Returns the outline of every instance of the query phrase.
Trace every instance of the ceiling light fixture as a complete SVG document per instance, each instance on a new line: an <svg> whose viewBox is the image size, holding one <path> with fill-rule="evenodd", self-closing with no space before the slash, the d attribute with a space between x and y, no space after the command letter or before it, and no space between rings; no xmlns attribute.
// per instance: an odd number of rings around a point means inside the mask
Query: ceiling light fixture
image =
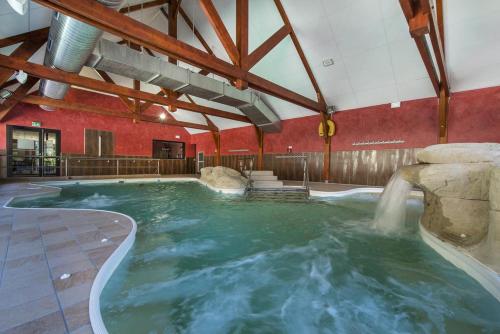
<svg viewBox="0 0 500 334"><path fill-rule="evenodd" d="M163 111L159 116L160 120L165 120L166 119L166 115Z"/></svg>

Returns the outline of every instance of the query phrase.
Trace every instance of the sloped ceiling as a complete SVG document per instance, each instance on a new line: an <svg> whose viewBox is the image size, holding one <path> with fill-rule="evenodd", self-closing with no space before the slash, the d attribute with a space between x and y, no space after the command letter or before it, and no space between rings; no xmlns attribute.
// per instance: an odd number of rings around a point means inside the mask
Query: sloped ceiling
<svg viewBox="0 0 500 334"><path fill-rule="evenodd" d="M281 0L328 104L335 105L338 110L346 110L367 106L434 96L434 91L415 45L408 32L408 27L397 0ZM500 32L500 0L444 0L446 53L451 89L457 91L500 85L500 44L497 39ZM315 93L290 39L286 38L250 71L303 95L315 99ZM284 24L272 0L251 0L249 11L249 51L251 52ZM31 2L29 15L21 16L12 11L6 1L0 1L0 38L5 37L49 26L51 11ZM200 31L217 56L229 62L227 55L196 0L182 0L182 7ZM264 96L266 100L282 119L295 118L316 113L270 96ZM231 35L235 41L235 0L212 0ZM130 14L135 18L163 32L167 33L167 22L157 7ZM192 32L179 16L178 34L180 39L198 48L204 49ZM179 109L175 114L176 119L197 123L207 124L202 115ZM243 126L248 124L210 116L211 120L221 129ZM239 110L211 102L196 99L197 103L240 114ZM111 75L118 84L131 87L133 82L129 79ZM42 64L44 50L40 50L30 60ZM143 83L142 89L154 93L158 91L157 87ZM333 66L324 67L322 61L331 57L335 62ZM84 68L82 75L95 77L93 70ZM4 54L10 54L14 48L10 47L0 50ZM116 37L105 34L105 38L119 41ZM125 6L136 4L140 1L127 1Z"/></svg>

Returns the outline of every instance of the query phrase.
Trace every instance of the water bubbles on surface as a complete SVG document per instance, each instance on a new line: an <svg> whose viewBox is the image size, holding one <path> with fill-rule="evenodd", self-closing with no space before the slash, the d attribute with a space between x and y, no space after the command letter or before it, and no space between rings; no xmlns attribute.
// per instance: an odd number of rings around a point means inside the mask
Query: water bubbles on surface
<svg viewBox="0 0 500 334"><path fill-rule="evenodd" d="M82 200L81 202L85 207L94 208L109 207L115 204L116 200L110 197L105 195L101 195L98 193L94 193L94 194Z"/></svg>

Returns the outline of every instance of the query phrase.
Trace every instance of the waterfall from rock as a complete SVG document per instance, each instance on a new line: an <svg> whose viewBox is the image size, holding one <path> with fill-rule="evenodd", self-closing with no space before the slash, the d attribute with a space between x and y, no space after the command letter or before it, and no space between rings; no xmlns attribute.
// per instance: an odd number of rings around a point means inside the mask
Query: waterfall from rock
<svg viewBox="0 0 500 334"><path fill-rule="evenodd" d="M377 206L373 223L374 228L386 234L393 233L397 233L403 230L406 216L406 203L412 188L411 184L402 178L399 172L394 173L383 192Z"/></svg>

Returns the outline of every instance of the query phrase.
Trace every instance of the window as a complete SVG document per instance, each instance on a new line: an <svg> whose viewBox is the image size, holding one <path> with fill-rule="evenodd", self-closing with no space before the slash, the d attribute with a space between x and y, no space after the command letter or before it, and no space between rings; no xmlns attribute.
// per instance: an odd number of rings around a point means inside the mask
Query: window
<svg viewBox="0 0 500 334"><path fill-rule="evenodd" d="M154 140L153 141L153 158L162 159L185 159L185 143L181 142L155 140Z"/></svg>

